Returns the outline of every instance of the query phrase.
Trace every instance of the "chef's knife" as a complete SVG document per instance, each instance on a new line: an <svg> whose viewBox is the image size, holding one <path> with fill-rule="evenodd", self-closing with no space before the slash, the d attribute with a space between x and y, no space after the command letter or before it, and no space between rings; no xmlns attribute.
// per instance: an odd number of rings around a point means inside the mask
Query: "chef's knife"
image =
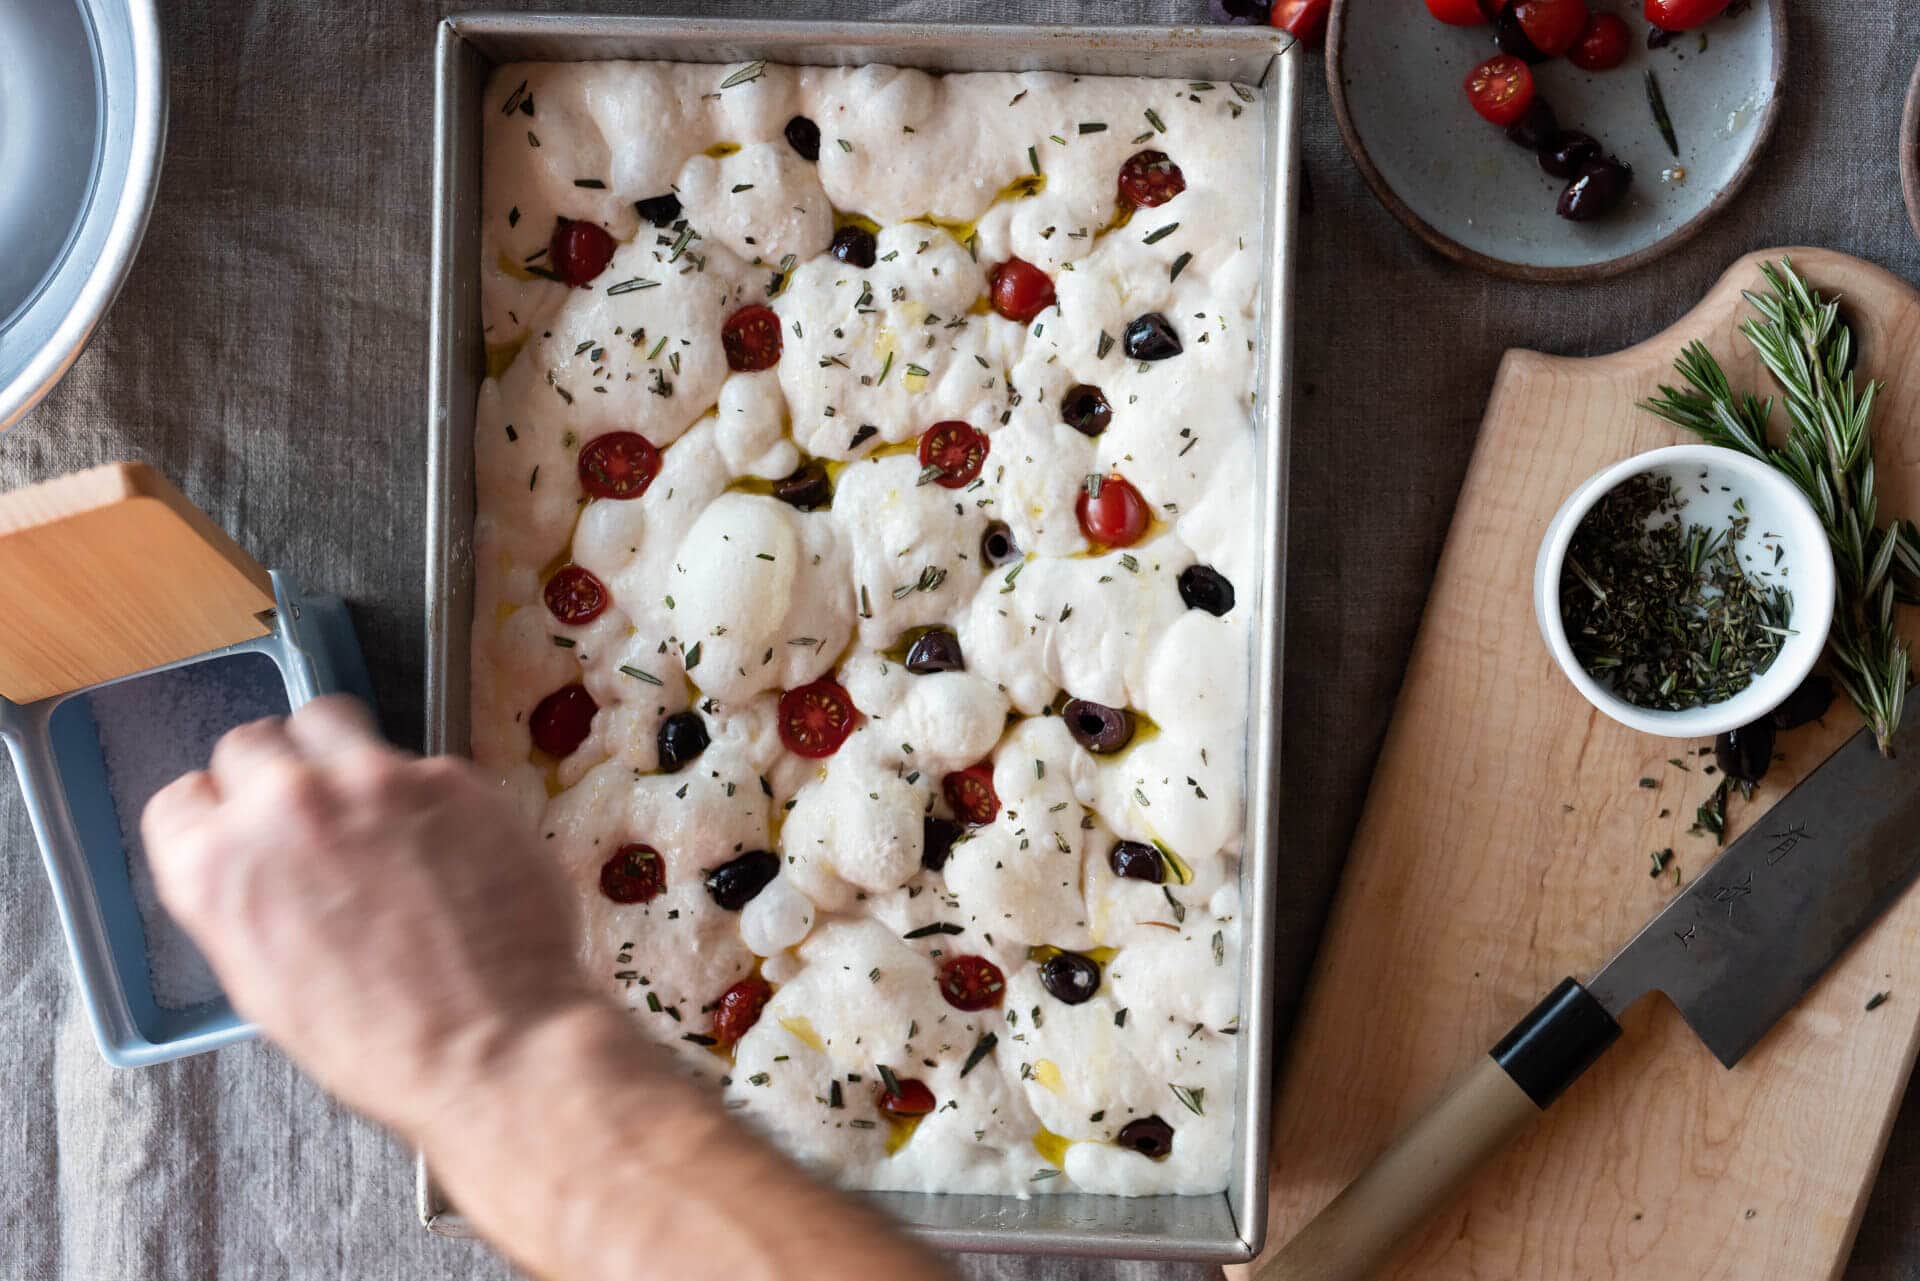
<svg viewBox="0 0 1920 1281"><path fill-rule="evenodd" d="M1871 734L1863 730L1792 790L1609 960L1586 985L1567 977L1387 1150L1256 1274L1257 1281L1362 1281L1383 1263L1399 1241L1439 1209L1484 1160L1500 1149L1580 1076L1621 1033L1616 1018L1649 991L1663 992L1724 1066L1732 1067L1911 882L1920 868L1920 780L1909 763L1920 755L1920 708L1911 703L1894 741L1895 760L1880 755Z"/></svg>

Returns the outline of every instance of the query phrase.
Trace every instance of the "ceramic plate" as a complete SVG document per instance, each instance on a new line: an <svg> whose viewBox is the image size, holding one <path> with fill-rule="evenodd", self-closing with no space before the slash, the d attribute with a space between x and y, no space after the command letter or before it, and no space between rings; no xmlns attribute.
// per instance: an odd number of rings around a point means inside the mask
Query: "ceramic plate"
<svg viewBox="0 0 1920 1281"><path fill-rule="evenodd" d="M1496 52L1491 26L1451 27L1432 19L1419 0L1335 0L1328 43L1328 85L1346 144L1378 198L1404 223L1447 256L1497 274L1531 280L1581 280L1610 275L1648 262L1687 239L1744 184L1776 121L1786 60L1785 0L1758 0L1693 32L1676 34L1664 49L1648 50L1638 0L1592 0L1595 12L1617 11L1636 35L1626 63L1608 72L1584 72L1560 57L1533 67L1540 93L1554 108L1562 128L1588 132L1636 171L1627 201L1601 219L1579 225L1557 217L1556 204L1565 182L1544 174L1533 156L1473 112L1462 86L1471 69ZM1678 157L1668 151L1648 105L1646 75L1655 72L1679 143Z"/></svg>

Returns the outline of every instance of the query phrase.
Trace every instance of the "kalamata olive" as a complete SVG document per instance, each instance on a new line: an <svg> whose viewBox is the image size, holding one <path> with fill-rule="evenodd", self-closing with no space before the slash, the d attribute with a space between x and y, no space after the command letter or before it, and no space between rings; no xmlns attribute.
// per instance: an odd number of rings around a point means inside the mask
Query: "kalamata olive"
<svg viewBox="0 0 1920 1281"><path fill-rule="evenodd" d="M1262 0L1209 0L1208 11L1210 20L1216 23L1231 25L1267 25L1270 5Z"/></svg>
<svg viewBox="0 0 1920 1281"><path fill-rule="evenodd" d="M1772 762L1775 740L1775 728L1770 718L1763 718L1744 726L1721 733L1716 738L1714 748L1715 761L1723 774L1734 781L1749 784L1758 783L1767 772Z"/></svg>
<svg viewBox="0 0 1920 1281"><path fill-rule="evenodd" d="M831 480L825 464L818 459L807 461L788 476L773 483L773 493L776 498L799 510L810 511L830 507L833 494Z"/></svg>
<svg viewBox="0 0 1920 1281"><path fill-rule="evenodd" d="M1501 51L1529 63L1537 63L1545 61L1547 57L1534 43L1527 34L1519 19L1517 5L1508 5L1500 9L1494 20L1496 42Z"/></svg>
<svg viewBox="0 0 1920 1281"><path fill-rule="evenodd" d="M1831 680L1823 674L1815 673L1808 676L1795 691L1772 712L1769 719L1776 730L1791 730L1823 717L1834 700L1835 692Z"/></svg>
<svg viewBox="0 0 1920 1281"><path fill-rule="evenodd" d="M1062 402L1062 416L1067 425L1090 437L1097 437L1110 426L1113 411L1101 389L1096 386L1081 384L1070 387Z"/></svg>
<svg viewBox="0 0 1920 1281"><path fill-rule="evenodd" d="M1126 326L1123 337L1123 349L1128 357L1143 361L1158 361L1180 354L1183 348L1180 339L1164 315L1153 311L1137 317Z"/></svg>
<svg viewBox="0 0 1920 1281"><path fill-rule="evenodd" d="M910 672L921 674L964 670L965 664L959 640L951 631L938 629L925 633L916 639L908 650L905 665Z"/></svg>
<svg viewBox="0 0 1920 1281"><path fill-rule="evenodd" d="M1562 194L1557 205L1558 216L1574 221L1589 221L1604 215L1620 203L1631 184L1633 172L1630 166L1611 155L1603 159L1591 160L1584 165Z"/></svg>
<svg viewBox="0 0 1920 1281"><path fill-rule="evenodd" d="M685 711L670 716L661 724L657 733L658 755L661 769L667 772L675 772L696 758L708 747L710 740L708 731L700 714L694 711Z"/></svg>
<svg viewBox="0 0 1920 1281"><path fill-rule="evenodd" d="M811 162L818 162L821 142L821 135L818 125L805 115L796 115L789 120L784 128L784 136L795 151L804 159Z"/></svg>
<svg viewBox="0 0 1920 1281"><path fill-rule="evenodd" d="M1110 707L1086 700L1072 699L1065 704L1062 714L1071 735L1088 751L1097 754L1109 754L1124 748L1132 739L1135 727L1132 712Z"/></svg>
<svg viewBox="0 0 1920 1281"><path fill-rule="evenodd" d="M745 853L709 871L704 880L705 887L716 904L724 910L739 911L765 888L779 872L779 856L769 851L757 850Z"/></svg>
<svg viewBox="0 0 1920 1281"><path fill-rule="evenodd" d="M1173 1128L1156 1114L1129 1121L1116 1135L1116 1144L1154 1160L1161 1160L1170 1154L1173 1141Z"/></svg>
<svg viewBox="0 0 1920 1281"><path fill-rule="evenodd" d="M996 521L988 526L982 537L982 560L990 567L997 567L1020 559L1022 554L1013 539L1010 529L1005 523Z"/></svg>
<svg viewBox="0 0 1920 1281"><path fill-rule="evenodd" d="M1099 964L1088 957L1075 953L1062 951L1055 954L1042 963L1039 976L1042 984L1051 995L1065 1004L1078 1005L1092 998L1100 986L1101 974Z"/></svg>
<svg viewBox="0 0 1920 1281"><path fill-rule="evenodd" d="M1231 582L1209 565L1195 563L1183 570L1178 579L1178 589L1184 603L1191 608L1199 609L1215 616L1223 616L1233 609L1236 597Z"/></svg>
<svg viewBox="0 0 1920 1281"><path fill-rule="evenodd" d="M1538 159L1541 168L1550 176L1561 179L1572 179L1587 162L1598 158L1601 153L1600 144L1590 136L1580 131L1569 130L1562 132L1554 146L1539 152Z"/></svg>
<svg viewBox="0 0 1920 1281"><path fill-rule="evenodd" d="M1109 866L1116 876L1126 879L1135 879L1157 884L1165 883L1165 862L1159 851L1151 845L1138 841L1118 840L1111 849L1108 858Z"/></svg>
<svg viewBox="0 0 1920 1281"><path fill-rule="evenodd" d="M1556 115L1544 98L1536 97L1521 118L1506 128L1506 135L1509 140L1526 149L1538 152L1554 147L1561 135Z"/></svg>
<svg viewBox="0 0 1920 1281"><path fill-rule="evenodd" d="M871 268L876 260L876 240L872 233L859 226L847 225L836 230L828 250L837 259L854 267Z"/></svg>
<svg viewBox="0 0 1920 1281"><path fill-rule="evenodd" d="M666 227L681 219L682 207L676 193L668 193L635 202L635 208L639 215L658 227Z"/></svg>
<svg viewBox="0 0 1920 1281"><path fill-rule="evenodd" d="M923 845L921 863L924 868L937 872L943 870L951 854L953 847L964 831L959 824L951 820L935 816L924 816L923 821Z"/></svg>

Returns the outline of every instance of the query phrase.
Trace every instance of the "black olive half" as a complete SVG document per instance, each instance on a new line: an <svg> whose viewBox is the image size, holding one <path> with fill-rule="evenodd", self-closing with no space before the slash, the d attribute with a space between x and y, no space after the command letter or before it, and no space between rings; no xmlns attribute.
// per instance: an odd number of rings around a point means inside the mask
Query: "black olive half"
<svg viewBox="0 0 1920 1281"><path fill-rule="evenodd" d="M941 629L927 632L916 639L909 648L904 666L911 672L919 674L964 670L965 664L959 640L952 632Z"/></svg>
<svg viewBox="0 0 1920 1281"><path fill-rule="evenodd" d="M1581 131L1562 132L1553 147L1539 151L1538 162L1543 171L1556 179L1572 179L1588 161L1599 158L1601 152L1600 143Z"/></svg>
<svg viewBox="0 0 1920 1281"><path fill-rule="evenodd" d="M1163 314L1157 313L1145 313L1130 322L1124 331L1123 348L1128 357L1143 361L1158 361L1180 354L1182 350L1181 340Z"/></svg>
<svg viewBox="0 0 1920 1281"><path fill-rule="evenodd" d="M1649 25L1645 46L1650 50L1655 50L1666 47L1671 41L1675 33L1656 25Z"/></svg>
<svg viewBox="0 0 1920 1281"><path fill-rule="evenodd" d="M657 733L658 755L661 769L667 772L675 772L702 754L709 745L709 734L702 718L696 711L685 711L669 717L661 724Z"/></svg>
<svg viewBox="0 0 1920 1281"><path fill-rule="evenodd" d="M829 507L832 499L832 484L825 464L818 460L809 460L788 476L774 483L772 492L776 498L800 510L809 511Z"/></svg>
<svg viewBox="0 0 1920 1281"><path fill-rule="evenodd" d="M1527 34L1518 18L1518 6L1509 5L1501 9L1494 20L1496 43L1503 52L1529 63L1538 63L1546 60L1547 56L1538 48Z"/></svg>
<svg viewBox="0 0 1920 1281"><path fill-rule="evenodd" d="M983 560L990 567L997 567L1021 558L1022 554L1012 538L1010 529L1005 523L996 521L991 523L983 534L981 547Z"/></svg>
<svg viewBox="0 0 1920 1281"><path fill-rule="evenodd" d="M1620 203L1631 184L1633 173L1631 167L1613 156L1588 161L1561 195L1557 208L1559 216L1574 221L1589 221L1604 215Z"/></svg>
<svg viewBox="0 0 1920 1281"><path fill-rule="evenodd" d="M876 260L876 241L873 234L858 226L846 225L836 230L828 250L837 259L854 267L871 268Z"/></svg>
<svg viewBox="0 0 1920 1281"><path fill-rule="evenodd" d="M1173 1128L1156 1114L1129 1121L1117 1134L1116 1144L1154 1160L1161 1160L1170 1154L1173 1141Z"/></svg>
<svg viewBox="0 0 1920 1281"><path fill-rule="evenodd" d="M786 123L783 135L796 152L804 159L810 162L817 162L820 150L821 136L817 124L803 115L796 115Z"/></svg>
<svg viewBox="0 0 1920 1281"><path fill-rule="evenodd" d="M1769 718L1776 730L1791 730L1825 716L1835 697L1834 686L1828 677L1818 672L1808 676L1795 691L1772 712Z"/></svg>
<svg viewBox="0 0 1920 1281"><path fill-rule="evenodd" d="M779 856L769 851L758 850L745 853L707 873L703 883L715 903L724 910L739 911L765 888L779 873Z"/></svg>
<svg viewBox="0 0 1920 1281"><path fill-rule="evenodd" d="M1757 784L1767 772L1772 762L1776 733L1772 719L1763 718L1748 725L1721 733L1715 740L1715 761L1724 775L1738 783Z"/></svg>
<svg viewBox="0 0 1920 1281"><path fill-rule="evenodd" d="M1233 609L1236 597L1231 582L1210 566L1196 563L1183 570L1178 579L1178 589L1183 602L1191 608L1199 609L1215 616L1223 616Z"/></svg>
<svg viewBox="0 0 1920 1281"><path fill-rule="evenodd" d="M1082 384L1070 387L1062 402L1062 416L1067 425L1090 437L1097 437L1110 425L1113 414L1112 408L1099 387Z"/></svg>
<svg viewBox="0 0 1920 1281"><path fill-rule="evenodd" d="M1159 884L1165 883L1165 862L1159 851L1151 845L1142 842L1119 840L1112 846L1108 858L1109 866L1116 876Z"/></svg>
<svg viewBox="0 0 1920 1281"><path fill-rule="evenodd" d="M665 194L638 201L634 204L638 213L656 226L667 227L681 218L682 206L676 194L670 192Z"/></svg>
<svg viewBox="0 0 1920 1281"><path fill-rule="evenodd" d="M1543 98L1536 97L1523 116L1506 128L1506 135L1509 140L1522 147L1537 152L1553 147L1561 136L1555 112Z"/></svg>
<svg viewBox="0 0 1920 1281"><path fill-rule="evenodd" d="M1072 699L1064 706L1062 715L1073 738L1091 753L1110 754L1124 748L1132 739L1135 728L1132 713L1128 710L1109 707L1086 700Z"/></svg>
<svg viewBox="0 0 1920 1281"><path fill-rule="evenodd" d="M1065 1004L1078 1005L1092 998L1099 989L1101 978L1100 966L1089 957L1069 952L1059 952L1047 959L1040 967L1040 981L1051 995Z"/></svg>
<svg viewBox="0 0 1920 1281"><path fill-rule="evenodd" d="M934 816L925 816L923 820L923 844L921 863L924 868L933 871L941 871L947 863L954 845L964 831L959 824L951 820Z"/></svg>

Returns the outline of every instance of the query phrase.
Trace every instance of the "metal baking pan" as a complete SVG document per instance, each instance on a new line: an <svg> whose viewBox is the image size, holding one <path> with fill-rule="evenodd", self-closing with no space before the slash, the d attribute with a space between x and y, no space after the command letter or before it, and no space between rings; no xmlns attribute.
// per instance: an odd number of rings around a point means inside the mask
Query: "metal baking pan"
<svg viewBox="0 0 1920 1281"><path fill-rule="evenodd" d="M1243 900L1245 932L1236 1143L1228 1190L1214 1196L1126 1198L1071 1193L1030 1198L904 1193L874 1194L873 1199L924 1242L948 1250L1233 1262L1252 1258L1264 1240L1270 1102L1275 871L1280 803L1278 795L1295 194L1300 170L1295 130L1299 58L1284 33L1258 27L1059 27L900 23L815 23L471 13L443 20L437 42L428 491L426 748L433 753L468 751L475 399L485 371L478 287L482 94L490 68L505 62L640 59L725 63L760 59L796 65L895 64L935 71L1031 70L1237 81L1260 89L1266 126L1264 244L1270 266L1261 293L1263 342L1257 391L1263 574L1253 593L1256 617ZM473 1235L421 1165L416 1208L425 1227L444 1236Z"/></svg>

